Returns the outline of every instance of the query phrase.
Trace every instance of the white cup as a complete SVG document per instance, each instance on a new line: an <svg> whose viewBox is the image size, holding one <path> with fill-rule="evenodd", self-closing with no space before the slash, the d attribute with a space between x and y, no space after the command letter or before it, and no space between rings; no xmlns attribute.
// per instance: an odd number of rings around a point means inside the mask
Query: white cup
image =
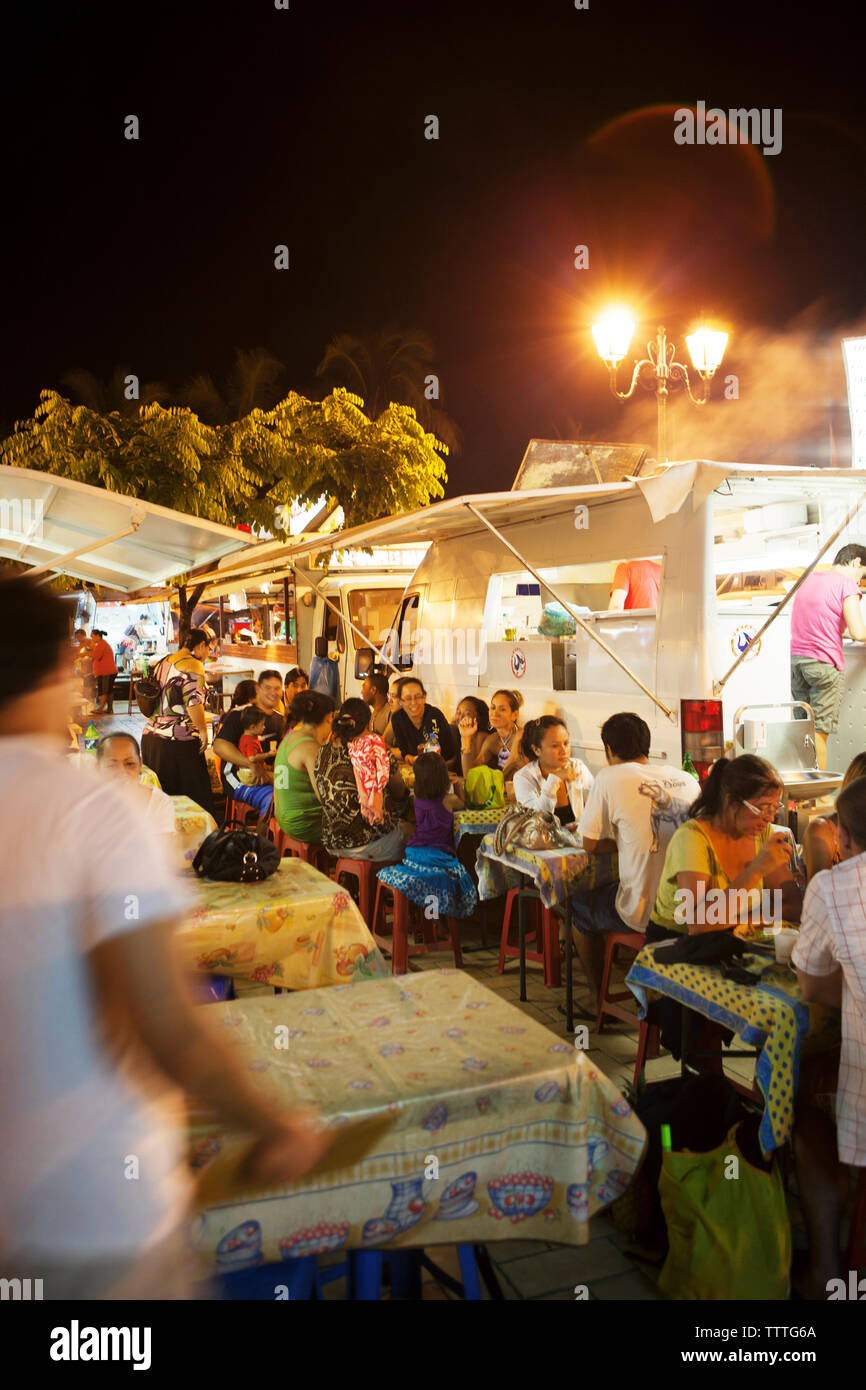
<svg viewBox="0 0 866 1390"><path fill-rule="evenodd" d="M777 963L786 963L790 960L795 943L798 937L798 932L793 930L783 928L776 932L774 938L775 956Z"/></svg>

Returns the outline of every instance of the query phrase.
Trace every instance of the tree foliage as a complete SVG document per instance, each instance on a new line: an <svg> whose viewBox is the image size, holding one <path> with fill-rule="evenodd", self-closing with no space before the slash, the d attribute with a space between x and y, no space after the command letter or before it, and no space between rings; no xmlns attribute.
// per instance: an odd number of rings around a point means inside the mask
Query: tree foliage
<svg viewBox="0 0 866 1390"><path fill-rule="evenodd" d="M247 524L284 536L279 509L297 499L309 503L324 495L341 505L348 527L397 512L419 508L444 494L446 444L421 426L412 407L390 404L372 421L364 412L360 398L339 387L318 403L292 391L271 410L254 408L240 418L217 426L205 424L191 409L149 403L127 417L116 410L106 414L71 402L53 390L43 391L33 417L17 423L13 434L0 444L0 462L60 475L228 525Z"/></svg>

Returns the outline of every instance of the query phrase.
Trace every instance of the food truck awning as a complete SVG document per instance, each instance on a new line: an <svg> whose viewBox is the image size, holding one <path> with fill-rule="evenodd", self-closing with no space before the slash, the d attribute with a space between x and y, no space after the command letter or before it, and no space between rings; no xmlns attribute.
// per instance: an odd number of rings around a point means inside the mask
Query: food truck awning
<svg viewBox="0 0 866 1390"><path fill-rule="evenodd" d="M0 556L28 565L35 574L65 574L127 593L138 591L249 546L249 534L132 497L36 470L0 465Z"/></svg>
<svg viewBox="0 0 866 1390"><path fill-rule="evenodd" d="M819 479L822 496L835 481L842 496L853 486L863 486L864 473L848 469L788 468L768 465L760 466L704 460L694 460L673 464L651 476L643 476L618 483L580 485L523 492L492 492L456 497L413 512L400 514L341 531L285 544L280 560L291 558L292 562L337 550L379 546L415 546L485 531L485 526L470 508L480 511L488 522L503 532L528 521L538 522L573 511L576 506L611 502L642 492L654 522L678 511L689 496L698 506L725 483L734 488L738 479L766 481L768 498L780 484L787 487L795 481L805 497ZM220 562L222 572L231 562Z"/></svg>

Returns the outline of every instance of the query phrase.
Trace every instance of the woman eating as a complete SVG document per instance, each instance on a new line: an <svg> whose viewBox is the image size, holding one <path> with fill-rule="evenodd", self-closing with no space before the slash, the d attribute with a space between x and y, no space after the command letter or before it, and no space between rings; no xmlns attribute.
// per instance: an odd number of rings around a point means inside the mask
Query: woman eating
<svg viewBox="0 0 866 1390"><path fill-rule="evenodd" d="M462 772L464 776L475 767L487 765L487 761L482 754L490 734L490 723L489 710L485 701L476 696L469 696L461 700L456 709L453 727L460 742Z"/></svg>
<svg viewBox="0 0 866 1390"><path fill-rule="evenodd" d="M378 862L401 859L407 836L400 824L400 807L408 799L400 772L393 767L384 791L381 819L370 821L363 813L361 791L350 748L357 744L356 755L369 740L372 716L369 706L356 698L345 701L333 721L331 742L318 749L314 770L315 786L321 805L322 826L321 841L329 852L340 857L374 860Z"/></svg>
<svg viewBox="0 0 866 1390"><path fill-rule="evenodd" d="M799 921L803 892L797 880L791 835L773 832L772 822L782 803L783 787L776 770L766 761L748 753L731 760L721 758L714 764L692 809L690 818L675 831L669 843L653 913L647 928L648 943L683 933L695 934L736 926L753 915L751 893L764 890L780 891L780 916L789 921ZM703 903L710 889L722 891L713 894L712 910Z"/></svg>
<svg viewBox="0 0 866 1390"><path fill-rule="evenodd" d="M330 737L335 705L330 697L317 692L301 691L294 698L287 715L291 731L284 736L276 755L274 769L274 815L282 831L293 839L309 843L322 843L322 808L315 781L315 763L320 750Z"/></svg>
<svg viewBox="0 0 866 1390"><path fill-rule="evenodd" d="M422 752L440 752L447 763L452 769L456 767L458 748L450 726L441 710L432 705L428 705L425 687L418 677L407 677L402 682L400 689L401 708L392 716L391 725L395 748L406 763L411 766Z"/></svg>
<svg viewBox="0 0 866 1390"><path fill-rule="evenodd" d="M585 798L594 780L587 766L580 759L572 759L567 724L557 716L548 715L528 722L524 729L520 746L527 763L516 771L513 781L515 801L520 806L553 814L566 826L572 826L578 822L583 811Z"/></svg>

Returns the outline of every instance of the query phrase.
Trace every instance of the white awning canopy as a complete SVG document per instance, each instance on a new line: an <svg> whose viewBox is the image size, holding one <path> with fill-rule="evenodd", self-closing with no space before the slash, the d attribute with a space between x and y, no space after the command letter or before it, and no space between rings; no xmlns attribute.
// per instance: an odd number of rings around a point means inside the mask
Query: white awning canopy
<svg viewBox="0 0 866 1390"><path fill-rule="evenodd" d="M40 471L0 465L0 555L31 567L35 573L68 575L127 593L153 586L250 545L250 534L131 497Z"/></svg>

